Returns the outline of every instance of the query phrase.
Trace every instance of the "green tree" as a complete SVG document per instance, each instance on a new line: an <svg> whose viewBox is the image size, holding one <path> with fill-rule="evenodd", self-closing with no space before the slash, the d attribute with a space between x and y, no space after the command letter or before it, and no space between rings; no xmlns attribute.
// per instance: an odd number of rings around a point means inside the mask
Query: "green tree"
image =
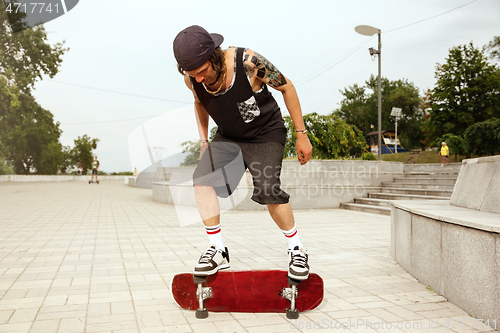
<svg viewBox="0 0 500 333"><path fill-rule="evenodd" d="M20 93L16 98L15 103L10 103L9 108L0 108L0 117L2 120L0 127L0 140L2 143L3 150L8 160L12 161L16 173L21 174L30 174L33 170L37 173L55 174L58 170L57 165L62 161L61 152L61 146L59 143L59 137L62 132L59 128L59 123L54 123L53 114L44 109L29 95Z"/></svg>
<svg viewBox="0 0 500 333"><path fill-rule="evenodd" d="M189 141L181 142L182 153L188 153L185 158L183 163L181 163L181 166L192 166L197 165L200 157L201 151L201 145L199 141ZM215 136L219 127L215 126L210 131L208 141L212 141Z"/></svg>
<svg viewBox="0 0 500 333"><path fill-rule="evenodd" d="M183 163L181 163L181 166L196 166L198 163L200 156L201 149L201 145L199 141L186 141L182 143L181 142L182 152L183 153L188 153L185 158Z"/></svg>
<svg viewBox="0 0 500 333"><path fill-rule="evenodd" d="M0 74L0 153L5 157L9 155L9 150L6 144L6 135L16 124L14 121L19 119L14 117L15 112L19 112L20 107L19 96L20 95L19 91L11 82L5 75Z"/></svg>
<svg viewBox="0 0 500 333"><path fill-rule="evenodd" d="M37 79L42 79L42 75L47 75L52 78L57 74L58 68L62 62L62 55L70 49L63 47L64 42L51 45L48 42L45 29L42 25L15 33L12 31L3 2L0 5L0 74L6 75L24 93L28 94L33 86ZM20 12L17 21L13 24L22 24L23 16Z"/></svg>
<svg viewBox="0 0 500 333"><path fill-rule="evenodd" d="M0 155L0 175L14 174L14 169L10 164L5 158L4 156Z"/></svg>
<svg viewBox="0 0 500 333"><path fill-rule="evenodd" d="M430 118L430 111L432 103L432 93L431 89L426 89L423 94L421 107L423 115L421 131L423 136L420 141L422 150L425 150L426 147L432 146L433 135L430 128L429 124Z"/></svg>
<svg viewBox="0 0 500 333"><path fill-rule="evenodd" d="M52 175L57 174L60 170L61 165L64 160L64 153L62 149L62 145L57 141L53 141L48 144L42 148L39 159L35 161L34 165L37 174L45 174Z"/></svg>
<svg viewBox="0 0 500 333"><path fill-rule="evenodd" d="M395 125L395 119L389 115L393 107L397 107L402 109L402 117L398 121L398 138L402 142L403 146L411 148L420 146L421 142L424 138L422 130L423 120L424 114L421 107L422 101L417 87L406 79L391 81L386 78L381 78L382 94L382 130L394 129ZM350 124L354 125L363 132L365 136L372 131L371 124L377 126L378 122L378 85L377 78L371 74L369 81L368 79L363 87L355 84L340 91L343 96L339 109L335 111L335 114L344 119Z"/></svg>
<svg viewBox="0 0 500 333"><path fill-rule="evenodd" d="M305 125L308 130L307 134L313 147L313 158L326 159L342 159L357 154L363 153L366 149L367 145L363 134L356 126L349 124L344 120L332 114L328 115L320 115L316 113L311 113L304 116L304 121ZM288 157L296 156L295 144L297 139L297 136L290 116L284 117L287 130L287 137L284 155Z"/></svg>
<svg viewBox="0 0 500 333"><path fill-rule="evenodd" d="M73 155L73 152L70 146L63 146L62 149L63 158L61 163L59 166L59 170L61 174L65 174L69 171L68 170L75 167L75 159Z"/></svg>
<svg viewBox="0 0 500 333"><path fill-rule="evenodd" d="M373 124L377 124L377 104L369 104L368 101L371 93L372 94L376 92L370 92L368 86L359 86L357 83L340 91L343 96L343 98L340 104L340 108L334 113L344 119L349 123L355 125L358 129L362 130L365 135L370 132L371 126Z"/></svg>
<svg viewBox="0 0 500 333"><path fill-rule="evenodd" d="M13 166L16 173L28 174L32 172L54 174L58 171L58 164L63 159L62 148L59 142L60 133L59 123L55 123L52 114L38 105L30 93L37 79L42 79L42 75L55 76L62 61L62 56L68 49L63 48L63 43L52 45L48 43L44 26L39 26L14 33L12 29L6 14L4 3L0 3L0 151ZM16 26L22 26L25 14L20 12L12 23Z"/></svg>
<svg viewBox="0 0 500 333"><path fill-rule="evenodd" d="M87 174L87 170L91 169L94 158L93 157L92 150L97 149L97 144L100 140L96 138L91 138L86 134L81 137L79 135L77 139L74 140L74 146L71 151L71 155L73 159L73 165L81 166L83 170L83 174Z"/></svg>
<svg viewBox="0 0 500 333"><path fill-rule="evenodd" d="M109 175L125 175L132 176L133 174L134 173L129 171L126 171L122 172L113 172Z"/></svg>
<svg viewBox="0 0 500 333"><path fill-rule="evenodd" d="M451 48L445 63L437 65L435 75L437 81L432 93L432 102L428 126L431 133L436 137L443 136L446 132L460 136L463 135L466 129L477 122L482 122L493 117L500 117L500 72L497 66L489 64L483 50L479 50L471 44Z"/></svg>
<svg viewBox="0 0 500 333"><path fill-rule="evenodd" d="M500 119L490 119L486 121L477 123L467 128L464 134L464 137L466 144L468 156L475 154L480 156L489 154L493 155L498 152L500 152Z"/></svg>
<svg viewBox="0 0 500 333"><path fill-rule="evenodd" d="M490 58L495 60L499 60L500 62L500 36L494 36L492 41L489 42L486 46L486 48L489 52Z"/></svg>

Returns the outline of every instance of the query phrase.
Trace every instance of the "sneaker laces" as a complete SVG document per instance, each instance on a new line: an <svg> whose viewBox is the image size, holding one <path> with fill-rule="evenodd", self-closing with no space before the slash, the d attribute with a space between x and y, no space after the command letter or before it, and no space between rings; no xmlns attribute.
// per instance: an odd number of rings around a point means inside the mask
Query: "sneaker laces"
<svg viewBox="0 0 500 333"><path fill-rule="evenodd" d="M209 262L215 255L217 251L217 249L216 248L212 246L205 251L200 258L199 263L209 263Z"/></svg>
<svg viewBox="0 0 500 333"><path fill-rule="evenodd" d="M292 265L295 266L304 267L305 269L307 262L307 254L303 254L303 252L299 250L294 250L291 257L292 259Z"/></svg>

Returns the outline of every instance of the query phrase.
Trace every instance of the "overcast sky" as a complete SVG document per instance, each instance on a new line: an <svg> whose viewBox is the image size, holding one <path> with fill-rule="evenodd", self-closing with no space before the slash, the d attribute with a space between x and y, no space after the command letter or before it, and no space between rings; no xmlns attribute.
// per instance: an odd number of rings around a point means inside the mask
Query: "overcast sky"
<svg viewBox="0 0 500 333"><path fill-rule="evenodd" d="M161 154L165 157L180 152L180 142L198 139L191 95L177 71L171 43L178 32L189 25L199 24L209 31L222 34L225 39L222 47L237 46L248 47L262 54L272 62L296 85L304 114L312 112L326 114L338 108L342 97L339 90L356 83L361 84L372 74L377 75L377 61L372 61L368 51L369 47L377 48L377 38L359 35L354 29L357 25L370 25L382 30L382 75L390 80L407 79L421 90L434 87L435 64L444 62L451 47L471 43L480 48L500 33L500 0L380 0L269 1L265 2L205 1L179 1L81 0L76 7L66 14L45 25L50 44L65 40L70 50L64 55L60 71L53 79L47 77L37 83L33 93L39 104L53 113L63 131L61 143L72 146L74 139L85 134L100 139L96 152L104 172L130 171L149 156L139 152L146 145L164 148ZM273 92L284 114L288 114L279 92ZM405 27L421 20L425 21Z"/></svg>

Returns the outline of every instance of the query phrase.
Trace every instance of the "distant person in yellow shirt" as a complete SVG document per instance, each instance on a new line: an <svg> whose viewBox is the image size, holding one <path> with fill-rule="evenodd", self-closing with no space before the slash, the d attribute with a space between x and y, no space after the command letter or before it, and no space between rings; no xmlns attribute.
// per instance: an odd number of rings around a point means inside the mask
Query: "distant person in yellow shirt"
<svg viewBox="0 0 500 333"><path fill-rule="evenodd" d="M442 163L441 167L448 164L449 160L448 161L449 153L449 148L446 143L447 142L442 142L442 146L439 154L441 155Z"/></svg>

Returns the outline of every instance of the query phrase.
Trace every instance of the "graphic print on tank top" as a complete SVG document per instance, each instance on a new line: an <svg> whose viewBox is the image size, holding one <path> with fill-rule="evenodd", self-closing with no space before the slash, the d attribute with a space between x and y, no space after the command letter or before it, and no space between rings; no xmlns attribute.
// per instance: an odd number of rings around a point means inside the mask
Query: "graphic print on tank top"
<svg viewBox="0 0 500 333"><path fill-rule="evenodd" d="M252 121L257 117L258 117L261 113L255 98L256 97L252 96L249 99L243 102L238 102L237 105L240 113L245 123L248 123Z"/></svg>

